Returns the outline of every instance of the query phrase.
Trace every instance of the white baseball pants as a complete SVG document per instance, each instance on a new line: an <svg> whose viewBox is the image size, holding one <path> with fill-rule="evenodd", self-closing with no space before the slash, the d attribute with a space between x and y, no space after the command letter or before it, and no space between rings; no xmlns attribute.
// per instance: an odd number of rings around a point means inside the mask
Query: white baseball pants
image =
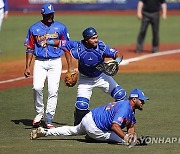
<svg viewBox="0 0 180 154"><path fill-rule="evenodd" d="M1 30L2 24L4 16L4 9L2 7L0 10L0 32Z"/></svg>
<svg viewBox="0 0 180 154"><path fill-rule="evenodd" d="M34 99L34 103L37 114L44 114L43 92L44 84L47 77L48 85L48 95L46 111L46 115L49 114L50 114L50 119L45 119L51 123L53 118L54 117L57 104L58 92L60 79L62 68L62 63L61 58L56 58L58 59L52 59L46 60L40 59L36 59L34 64L33 77L33 81Z"/></svg>
<svg viewBox="0 0 180 154"><path fill-rule="evenodd" d="M97 87L103 90L104 92L109 94L110 95L114 88L118 85L114 79L110 76L107 75L103 73L99 76L94 78L90 78L82 75L81 73L79 76L78 86L77 93L77 97L84 97L90 100L92 94L92 90Z"/></svg>
<svg viewBox="0 0 180 154"><path fill-rule="evenodd" d="M88 134L91 138L101 141L107 141L120 142L124 142L124 140L118 136L115 132L111 131L103 131L98 128L95 123L92 117L92 111L85 115L85 116L82 120L80 124L76 126L65 126L59 127L52 129L48 129L45 135L46 136L71 136L80 135L84 135Z"/></svg>

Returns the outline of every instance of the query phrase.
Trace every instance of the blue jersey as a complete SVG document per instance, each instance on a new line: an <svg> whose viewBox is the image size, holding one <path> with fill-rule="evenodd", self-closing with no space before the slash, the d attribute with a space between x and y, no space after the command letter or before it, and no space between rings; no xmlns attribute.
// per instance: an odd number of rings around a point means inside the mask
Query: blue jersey
<svg viewBox="0 0 180 154"><path fill-rule="evenodd" d="M66 42L66 45L62 47L66 49L64 50L68 50L70 51L72 56L76 59L77 59L79 63L78 68L79 72L84 75L90 77L96 77L103 73L96 69L96 67L97 65L103 62L105 57L114 58L115 58L115 53L116 55L117 50L113 49L106 45L103 41L99 40L96 48L94 49L95 48L88 49L84 46L83 41L70 41Z"/></svg>
<svg viewBox="0 0 180 154"><path fill-rule="evenodd" d="M64 40L69 41L69 38L67 29L65 25L57 21L54 21L49 27L45 25L40 21L30 27L25 41L23 45L27 46L27 51L25 52L32 52L35 56L39 58L46 59L57 58L61 56L64 52L61 48L49 45L45 47L42 47L41 45L42 41L47 40L54 40L52 39Z"/></svg>
<svg viewBox="0 0 180 154"><path fill-rule="evenodd" d="M131 108L129 100L121 100L123 101L113 102L108 104L97 108L92 109L92 116L94 121L98 128L104 131L110 131L113 123L117 123L122 129L128 126L128 125L135 124L136 122L135 116L133 111Z"/></svg>

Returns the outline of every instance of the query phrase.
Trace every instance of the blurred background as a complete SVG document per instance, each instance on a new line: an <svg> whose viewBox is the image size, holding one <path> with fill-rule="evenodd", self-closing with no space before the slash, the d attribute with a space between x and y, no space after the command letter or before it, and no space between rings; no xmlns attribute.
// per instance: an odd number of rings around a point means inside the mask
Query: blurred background
<svg viewBox="0 0 180 154"><path fill-rule="evenodd" d="M27 12L34 11L39 11L40 6L41 8L42 3L46 3L46 2L54 4L55 9L58 10L134 10L136 9L138 0L9 0L9 6L10 10ZM180 9L180 1L178 0L166 0L166 1L168 4L168 9Z"/></svg>

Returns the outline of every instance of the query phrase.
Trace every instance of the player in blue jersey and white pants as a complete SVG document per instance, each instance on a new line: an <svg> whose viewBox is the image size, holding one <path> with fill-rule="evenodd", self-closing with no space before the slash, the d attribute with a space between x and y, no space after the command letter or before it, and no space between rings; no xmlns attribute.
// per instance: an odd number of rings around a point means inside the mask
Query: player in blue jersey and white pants
<svg viewBox="0 0 180 154"><path fill-rule="evenodd" d="M1 30L3 19L7 19L8 17L8 4L7 0L0 0L0 32Z"/></svg>
<svg viewBox="0 0 180 154"><path fill-rule="evenodd" d="M88 135L89 137L98 141L113 142L117 142L131 144L132 141L129 140L128 135L129 134L135 134L135 125L136 121L135 116L135 110L137 109L142 110L146 100L149 100L144 94L142 90L135 88L137 89L134 89L130 92L129 99L110 103L107 104L96 108L94 108L88 113L85 116L82 120L79 125L75 126L64 126L48 130L41 127L37 128L39 129L33 130L30 134L30 139L36 139L40 137L55 136L67 136L84 135ZM122 129L127 128L127 133Z"/></svg>
<svg viewBox="0 0 180 154"><path fill-rule="evenodd" d="M89 27L84 30L82 34L83 36L83 40L79 41L69 41L64 44L66 45L61 47L66 51L68 50L71 53L72 57L78 60L79 79L78 83L77 98L75 105L74 121L74 125L78 125L85 114L89 112L89 104L93 89L95 88L99 88L113 97L116 101L125 99L126 97L126 93L124 89L113 79L114 78L103 73L97 69L96 68L99 64L105 61L105 58L110 58L115 59L119 64L121 61L122 56L120 52L110 47L100 40L98 40L98 35L96 29L92 27Z"/></svg>
<svg viewBox="0 0 180 154"><path fill-rule="evenodd" d="M60 78L61 74L62 66L61 56L64 54L63 50L59 48L60 44L59 45L59 40L64 40L69 41L69 35L67 29L65 25L59 22L54 20L54 13L55 11L52 5L47 3L42 6L41 12L43 19L37 22L30 27L24 44L27 48L26 51L26 67L24 73L25 77L30 77L30 65L34 54L35 58L33 73L33 82L34 98L34 102L35 110L37 114L33 121L33 126L38 126L41 122L42 117L43 119L45 108L43 102L43 90L45 81L47 76L48 84L48 97L45 118L45 123L47 128L52 128L54 127L52 123L53 117L54 117L57 104L58 92ZM68 71L72 71L71 57L69 53L65 53L66 58L68 66Z"/></svg>

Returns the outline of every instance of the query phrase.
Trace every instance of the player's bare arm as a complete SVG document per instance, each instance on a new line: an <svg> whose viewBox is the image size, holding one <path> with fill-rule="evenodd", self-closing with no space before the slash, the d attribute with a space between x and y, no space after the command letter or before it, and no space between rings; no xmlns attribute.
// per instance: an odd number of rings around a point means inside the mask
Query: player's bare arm
<svg viewBox="0 0 180 154"><path fill-rule="evenodd" d="M74 70L73 64L72 61L72 56L71 56L69 51L65 51L65 55L67 63L68 68L67 69L68 72L73 72Z"/></svg>
<svg viewBox="0 0 180 154"><path fill-rule="evenodd" d="M32 53L28 53L27 51L26 56L26 65L25 69L24 74L26 78L31 76L29 75L31 74L30 71L30 66L32 61L33 55Z"/></svg>
<svg viewBox="0 0 180 154"><path fill-rule="evenodd" d="M164 3L162 5L162 17L165 21L167 17L167 5L168 4Z"/></svg>
<svg viewBox="0 0 180 154"><path fill-rule="evenodd" d="M113 131L120 137L123 139L124 139L125 135L125 134L121 128L117 123L113 123L111 129Z"/></svg>
<svg viewBox="0 0 180 154"><path fill-rule="evenodd" d="M127 126L127 132L131 134L134 134L135 132L135 128L134 124L129 124L129 126Z"/></svg>
<svg viewBox="0 0 180 154"><path fill-rule="evenodd" d="M8 11L5 11L4 14L4 19L7 20L8 18Z"/></svg>
<svg viewBox="0 0 180 154"><path fill-rule="evenodd" d="M123 57L122 53L119 51L117 51L115 55L115 60L119 63L122 61Z"/></svg>
<svg viewBox="0 0 180 154"><path fill-rule="evenodd" d="M131 140L131 135L129 134L133 134L133 135L136 133L129 133L129 131L126 135L121 128L117 123L113 123L111 129L120 137L128 144L129 144L134 140Z"/></svg>
<svg viewBox="0 0 180 154"><path fill-rule="evenodd" d="M47 40L46 42L46 45L51 45L55 47L59 47L61 42L61 40L55 39L51 40Z"/></svg>
<svg viewBox="0 0 180 154"><path fill-rule="evenodd" d="M143 2L139 1L138 3L137 10L137 18L141 20L142 18L142 14Z"/></svg>

